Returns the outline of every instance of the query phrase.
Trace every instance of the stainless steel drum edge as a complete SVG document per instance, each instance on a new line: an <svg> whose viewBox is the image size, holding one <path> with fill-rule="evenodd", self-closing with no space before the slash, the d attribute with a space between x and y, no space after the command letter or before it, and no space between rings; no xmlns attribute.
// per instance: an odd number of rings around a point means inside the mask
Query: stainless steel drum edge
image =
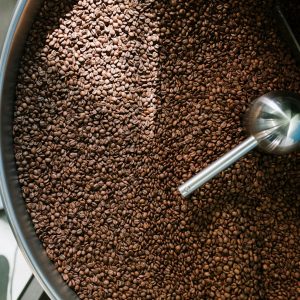
<svg viewBox="0 0 300 300"><path fill-rule="evenodd" d="M10 225L20 248L27 261L31 267L35 276L45 291L52 300L60 300L79 299L75 293L71 290L63 280L51 261L49 260L43 247L36 235L29 215L26 210L25 203L22 197L18 180L14 155L12 131L13 112L15 97L16 82L19 64L26 38L34 18L41 4L42 0L18 0L11 23L8 30L0 61L0 116L1 120L0 131L0 186L5 210L9 220Z"/></svg>

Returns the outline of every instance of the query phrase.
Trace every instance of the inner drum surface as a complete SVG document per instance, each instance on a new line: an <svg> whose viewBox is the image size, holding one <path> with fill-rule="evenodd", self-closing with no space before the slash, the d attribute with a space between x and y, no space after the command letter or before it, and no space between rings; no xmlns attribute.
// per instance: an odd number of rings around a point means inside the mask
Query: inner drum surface
<svg viewBox="0 0 300 300"><path fill-rule="evenodd" d="M276 90L300 91L300 72L286 47L279 39L272 15L273 0L195 1L113 0L45 1L29 35L19 72L14 123L15 154L23 196L38 236L64 280L83 299L295 299L299 296L300 244L299 155L274 156L254 151L199 190L190 199L183 199L177 191L178 185L246 138L242 118L251 101L266 92Z"/></svg>

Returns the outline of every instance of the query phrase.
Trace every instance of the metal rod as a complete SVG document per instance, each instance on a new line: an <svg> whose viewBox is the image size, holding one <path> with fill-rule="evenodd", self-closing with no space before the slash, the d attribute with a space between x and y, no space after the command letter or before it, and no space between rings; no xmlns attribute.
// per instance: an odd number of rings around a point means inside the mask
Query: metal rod
<svg viewBox="0 0 300 300"><path fill-rule="evenodd" d="M179 191L183 197L187 197L193 192L222 171L227 168L240 158L257 146L258 144L255 138L251 136L239 145L223 156L206 168L197 174L181 185L179 187Z"/></svg>

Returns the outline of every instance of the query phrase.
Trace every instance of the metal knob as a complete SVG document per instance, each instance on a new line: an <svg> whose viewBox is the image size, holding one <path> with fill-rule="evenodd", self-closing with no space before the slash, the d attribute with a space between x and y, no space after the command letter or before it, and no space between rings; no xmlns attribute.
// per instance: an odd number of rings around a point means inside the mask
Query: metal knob
<svg viewBox="0 0 300 300"><path fill-rule="evenodd" d="M296 150L300 145L300 96L296 94L288 92L270 92L256 99L252 104L246 116L246 124L250 137L226 154L206 168L178 187L182 196L187 197L194 191L228 167L251 150L257 146L267 152L279 154L284 154Z"/></svg>

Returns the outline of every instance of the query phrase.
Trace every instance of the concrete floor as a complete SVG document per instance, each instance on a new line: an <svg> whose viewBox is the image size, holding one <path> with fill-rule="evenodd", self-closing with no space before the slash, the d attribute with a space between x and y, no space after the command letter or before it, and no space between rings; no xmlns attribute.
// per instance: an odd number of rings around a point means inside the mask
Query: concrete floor
<svg viewBox="0 0 300 300"><path fill-rule="evenodd" d="M22 291L32 274L30 269L25 260L18 247L15 239L8 223L5 215L3 211L0 214L0 256L5 257L8 262L8 279L9 281L6 289L0 289L0 300L16 300ZM0 276L0 281L3 274L6 273L3 266L1 264L0 268L3 272Z"/></svg>
<svg viewBox="0 0 300 300"><path fill-rule="evenodd" d="M15 4L16 4L16 0L0 0L0 49L2 48L2 44L3 44L7 28L9 24L12 14Z"/></svg>

